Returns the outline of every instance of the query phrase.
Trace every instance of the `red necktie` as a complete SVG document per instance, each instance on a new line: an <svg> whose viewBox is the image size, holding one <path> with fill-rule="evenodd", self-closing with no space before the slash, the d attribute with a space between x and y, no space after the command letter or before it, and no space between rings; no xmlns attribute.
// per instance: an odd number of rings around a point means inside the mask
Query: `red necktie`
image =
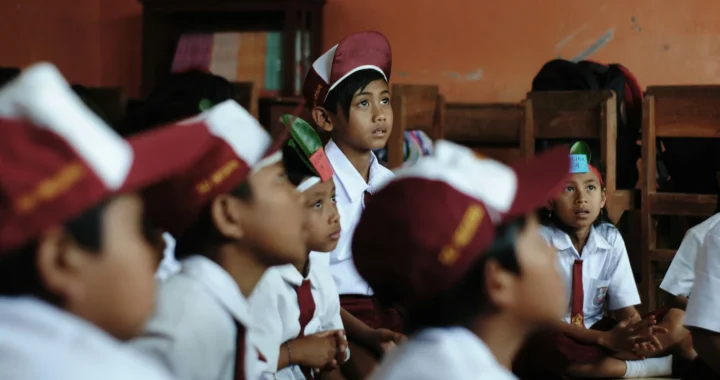
<svg viewBox="0 0 720 380"><path fill-rule="evenodd" d="M300 331L298 337L300 338L306 336L304 331L307 325L313 317L316 309L316 305L311 290L311 284L310 280L304 280L300 286L296 287L298 302L300 313L299 317ZM314 377L311 369L303 366L300 367L307 380L308 379L313 379Z"/></svg>
<svg viewBox="0 0 720 380"><path fill-rule="evenodd" d="M582 279L583 275L582 268L583 260L575 260L573 267L573 269L571 303L571 322L573 325L585 327L584 322L583 305L584 307L584 292Z"/></svg>
<svg viewBox="0 0 720 380"><path fill-rule="evenodd" d="M364 194L364 207L366 207L369 200L372 196L372 195L369 191L365 191Z"/></svg>
<svg viewBox="0 0 720 380"><path fill-rule="evenodd" d="M237 335L236 342L236 353L234 373L234 380L245 380L245 368L244 364L246 347L245 340L246 330L244 326L236 322Z"/></svg>

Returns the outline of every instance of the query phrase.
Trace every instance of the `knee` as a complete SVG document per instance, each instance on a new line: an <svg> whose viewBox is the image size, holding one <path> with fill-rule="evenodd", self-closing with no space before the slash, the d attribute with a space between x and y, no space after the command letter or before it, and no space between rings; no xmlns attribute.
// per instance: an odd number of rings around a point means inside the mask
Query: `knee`
<svg viewBox="0 0 720 380"><path fill-rule="evenodd" d="M672 340L679 343L681 341L687 338L690 334L688 330L683 326L684 314L685 314L683 310L675 308L671 308L664 317L660 323L660 325L664 327L668 330L668 334Z"/></svg>

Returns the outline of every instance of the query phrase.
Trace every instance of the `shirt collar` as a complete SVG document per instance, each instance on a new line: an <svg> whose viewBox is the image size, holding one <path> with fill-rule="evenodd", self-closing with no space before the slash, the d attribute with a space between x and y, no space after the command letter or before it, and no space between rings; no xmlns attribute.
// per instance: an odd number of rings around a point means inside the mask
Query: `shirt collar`
<svg viewBox="0 0 720 380"><path fill-rule="evenodd" d="M304 280L310 280L311 286L312 288L317 289L319 285L319 281L316 275L316 270L312 269L317 266L312 264L314 260L310 259L310 266L307 277L303 277L301 273L291 264L288 264L275 267L274 268L276 271L284 281L295 287L302 285Z"/></svg>
<svg viewBox="0 0 720 380"><path fill-rule="evenodd" d="M330 140L325 148L326 154L333 168L335 178L336 186L340 187L347 198L351 203L360 199L365 191L372 193L384 183L387 178L392 176L392 172L380 164L374 153L370 151L370 158L369 183L366 183L363 178L333 140Z"/></svg>
<svg viewBox="0 0 720 380"><path fill-rule="evenodd" d="M594 226L592 225L585 248L590 252L599 249L608 250L612 248L610 244ZM568 249L575 249L568 234L558 228L553 228L553 232L551 240L552 244L557 250L562 251Z"/></svg>
<svg viewBox="0 0 720 380"><path fill-rule="evenodd" d="M238 322L248 327L249 315L248 304L235 280L221 266L209 259L203 256L196 255L183 260L182 263L182 271L190 277L201 283L207 290L233 317Z"/></svg>

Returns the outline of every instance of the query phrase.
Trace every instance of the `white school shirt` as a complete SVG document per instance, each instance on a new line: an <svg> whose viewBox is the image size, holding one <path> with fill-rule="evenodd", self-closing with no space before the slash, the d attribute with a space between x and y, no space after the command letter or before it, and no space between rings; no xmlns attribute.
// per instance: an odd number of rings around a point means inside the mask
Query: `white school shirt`
<svg viewBox="0 0 720 380"><path fill-rule="evenodd" d="M340 314L340 306L338 293L326 262L322 256L328 253L313 252L310 256L310 268L307 278L303 278L300 272L291 264L271 268L266 272L249 299L251 315L257 326L258 336L257 345L267 360L265 378L288 380L293 379L302 380L306 379L299 366L295 365L277 371L280 346L289 340L297 338L300 334L300 325L299 321L300 311L296 288L306 279L310 280L312 293L316 311L304 330L306 336L324 331L344 329Z"/></svg>
<svg viewBox="0 0 720 380"><path fill-rule="evenodd" d="M340 224L343 228L336 249L328 255L330 270L340 295L373 295L372 290L365 280L359 275L353 263L351 248L353 235L364 207L364 194L367 190L372 195L383 185L394 177L393 172L380 164L374 153L370 152L370 160L369 183L366 183L360 174L334 142L330 140L326 146L325 151L334 172L333 178L336 186L336 203L340 218Z"/></svg>
<svg viewBox="0 0 720 380"><path fill-rule="evenodd" d="M161 282L164 281L172 275L179 272L181 270L181 266L179 262L175 257L175 250L176 242L172 235L166 232L162 236L165 242L165 248L163 254L163 258L156 273L156 279Z"/></svg>
<svg viewBox="0 0 720 380"><path fill-rule="evenodd" d="M566 323L571 323L571 302L570 297L572 288L573 266L576 259L583 259L583 285L584 301L583 310L585 326L589 328L603 318L605 301L608 296L608 310L615 310L640 304L640 298L630 264L624 241L619 231L610 224L606 223L596 227L592 227L581 256L573 245L568 234L554 227L542 227L541 233L547 242L553 245L557 250L558 269L565 283L568 299L568 306L564 319Z"/></svg>
<svg viewBox="0 0 720 380"><path fill-rule="evenodd" d="M712 216L703 222L689 229L682 241L668 269L660 286L660 288L675 296L689 296L692 288L695 276L694 272L696 259L699 251L708 232L720 223L720 213Z"/></svg>
<svg viewBox="0 0 720 380"><path fill-rule="evenodd" d="M695 278L685 315L684 325L696 327L720 333L720 291L720 223L711 229L706 235L700 250L698 250L695 268Z"/></svg>
<svg viewBox="0 0 720 380"><path fill-rule="evenodd" d="M494 380L513 380L518 379L498 362L487 345L472 332L462 327L450 327L448 328L434 328L423 330L385 356L381 363L371 376L371 380L436 380L463 379Z"/></svg>
<svg viewBox="0 0 720 380"><path fill-rule="evenodd" d="M143 336L132 340L129 344L165 367L179 380L232 380L234 376L236 349L237 323L246 327L245 345L245 365L246 379L251 380L260 378L263 368L258 359L258 352L255 343L255 332L248 309L248 304L233 278L222 267L204 256L193 256L181 261L181 270L160 284L156 313L146 327Z"/></svg>
<svg viewBox="0 0 720 380"><path fill-rule="evenodd" d="M143 357L95 326L86 321L37 299L26 297L16 298L0 297L0 379L17 380L128 380L171 380L170 374L155 363Z"/></svg>

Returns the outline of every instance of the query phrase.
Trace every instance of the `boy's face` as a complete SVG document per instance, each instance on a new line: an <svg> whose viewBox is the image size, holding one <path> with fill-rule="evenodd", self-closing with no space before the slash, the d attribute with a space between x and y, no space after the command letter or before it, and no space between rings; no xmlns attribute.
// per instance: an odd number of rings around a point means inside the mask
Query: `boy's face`
<svg viewBox="0 0 720 380"><path fill-rule="evenodd" d="M335 199L335 188L334 181L331 179L325 182L318 183L303 193L308 220L307 228L308 232L307 241L307 246L308 250L322 252L329 252L335 249L339 240L341 229L338 212Z"/></svg>
<svg viewBox="0 0 720 380"><path fill-rule="evenodd" d="M58 293L62 294L65 301L64 305L67 310L95 324L117 338L124 340L139 335L154 311L156 299L156 287L155 272L157 264L157 253L148 240L147 233L143 228L143 204L139 197L134 195L124 195L116 198L106 205L102 215L101 240L101 252L89 252L71 242L55 259L60 260L52 274L44 277L50 288L62 288Z"/></svg>
<svg viewBox="0 0 720 380"><path fill-rule="evenodd" d="M591 226L598 216L605 204L606 198L599 179L592 171L587 173L577 173L571 175L564 189L558 197L556 197L551 208L556 215L563 223L572 228L578 229Z"/></svg>
<svg viewBox="0 0 720 380"><path fill-rule="evenodd" d="M359 151L366 151L384 148L392 130L393 124L393 113L390 94L387 82L383 80L375 80L367 85L364 89L358 90L353 97L349 109L349 115L345 115L342 107L338 105L338 115L330 115L332 126L333 138L337 143L346 145Z"/></svg>
<svg viewBox="0 0 720 380"><path fill-rule="evenodd" d="M530 323L548 323L559 320L564 316L568 303L566 292L563 282L557 270L556 251L540 236L540 225L535 214L527 216L527 221L523 230L518 236L515 245L516 255L520 273L515 278L513 303L507 303L513 314Z"/></svg>
<svg viewBox="0 0 720 380"><path fill-rule="evenodd" d="M256 253L260 255L259 259L269 266L281 265L300 261L307 255L306 240L306 215L302 202L302 196L287 178L282 162L264 168L248 177L251 188L252 197L243 211L243 240Z"/></svg>

